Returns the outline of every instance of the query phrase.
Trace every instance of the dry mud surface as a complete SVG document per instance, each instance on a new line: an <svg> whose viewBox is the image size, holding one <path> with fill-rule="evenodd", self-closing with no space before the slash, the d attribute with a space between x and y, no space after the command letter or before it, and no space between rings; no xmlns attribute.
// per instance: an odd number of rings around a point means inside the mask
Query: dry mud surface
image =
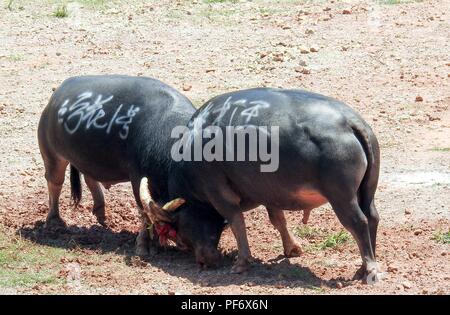
<svg viewBox="0 0 450 315"><path fill-rule="evenodd" d="M99 1L67 2L68 17L53 17L58 1L14 1L10 10L2 3L0 13L0 292L23 293L176 294L180 293L315 294L450 294L449 244L436 239L449 230L450 214L450 77L449 1L236 1L144 1L103 3ZM226 230L220 244L225 256L223 267L211 270L199 270L192 255L172 249L163 250L144 260L133 256L134 240L138 226L137 213L129 184L113 186L106 194L109 230L99 226L90 212L92 202L86 190L81 207L75 211L70 205L68 182L64 187L61 199L61 213L69 227L65 230L45 230L42 225L48 210L46 185L36 135L38 119L54 88L69 76L108 73L151 76L158 78L184 92L198 106L214 95L232 90L258 86L303 88L335 97L355 107L373 127L381 143L382 169L376 200L381 217L377 254L384 278L370 287L351 280L361 261L354 240L344 240L336 246L320 246L343 229L328 204L312 212L308 231L301 222L301 213L287 213L288 222L307 251L302 257L288 259L282 256L281 239L271 225L263 208L245 213L251 249L257 260L247 274L233 275L229 273L237 249L230 231Z"/></svg>

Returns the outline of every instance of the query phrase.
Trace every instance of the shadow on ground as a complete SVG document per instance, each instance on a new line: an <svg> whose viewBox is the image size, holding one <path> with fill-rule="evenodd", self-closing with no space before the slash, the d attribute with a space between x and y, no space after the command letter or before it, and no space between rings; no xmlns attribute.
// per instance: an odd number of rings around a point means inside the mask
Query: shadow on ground
<svg viewBox="0 0 450 315"><path fill-rule="evenodd" d="M193 283L210 287L232 285L261 285L287 287L299 287L309 289L319 289L323 286L335 288L337 280L345 283L351 280L340 279L323 280L315 275L309 268L296 263L292 265L289 260L282 256L272 259L267 262L257 261L253 262L249 271L243 274L231 274L230 269L238 251L233 251L225 254L222 265L213 269L201 270L196 263L192 253L181 251L173 247L161 249L154 249L152 254L145 258L141 258L134 255L134 247L137 234L126 230L116 232L99 225L94 225L90 227L82 227L74 226L51 228L46 228L43 221L38 221L33 226L23 227L16 231L18 235L37 244L74 250L79 249L93 250L101 254L112 253L124 256L124 263L131 267L137 266L141 267L149 265L162 270L170 275L187 279Z"/></svg>

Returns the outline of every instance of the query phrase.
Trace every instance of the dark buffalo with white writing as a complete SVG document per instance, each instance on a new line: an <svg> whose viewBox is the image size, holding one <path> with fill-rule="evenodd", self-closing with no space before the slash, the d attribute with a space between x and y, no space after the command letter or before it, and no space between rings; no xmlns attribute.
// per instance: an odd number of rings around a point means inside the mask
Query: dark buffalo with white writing
<svg viewBox="0 0 450 315"><path fill-rule="evenodd" d="M70 164L71 172L70 176L72 196L76 205L81 199L80 171L84 176L85 182L91 193L94 201L93 212L101 224L105 224L105 202L100 182L107 188L116 183L131 181L134 195L140 209L139 185L142 178L149 178L151 182L149 188L155 200L164 205L165 211L172 211L180 205L180 200L170 201L168 193L168 173L171 162L170 151L173 141L170 136L172 129L176 126L186 124L196 110L185 96L169 86L153 78L111 75L109 76L85 76L69 78L54 92L40 119L38 130L39 147L44 161L46 178L48 185L50 211L46 220L46 225L57 223L64 225L64 221L60 218L58 202L64 180L66 167ZM153 219L141 211L143 225L137 240L137 254L144 255L148 253L149 233L147 229ZM176 242L179 237L176 232L183 234L182 229L178 231L167 229L166 225L156 224L156 232L162 234L161 239L172 239ZM217 247L218 237L210 246ZM222 222L222 218L216 214L212 216ZM189 230L185 233L196 233ZM182 238L190 238L191 234ZM213 234L218 234L214 229Z"/></svg>
<svg viewBox="0 0 450 315"><path fill-rule="evenodd" d="M204 149L208 146L212 154L238 148L236 143L230 149L223 140L223 150L217 147L213 150L207 142L220 135L202 135L202 130L209 126L219 127L224 135L228 126L243 130L260 129L259 133L269 133L269 138L275 138L274 132L278 127L277 138L271 145L273 159L278 159L275 170L262 172L262 166L272 162L259 157L255 160L201 159L190 161L185 158L172 164L169 182L171 198L180 197L187 201L177 211L179 217L183 213L197 213L199 219L184 222L195 222L198 232L193 239L184 239L182 243L194 246L198 262L209 265L208 257L215 257L213 248L198 247L201 237L216 239L216 235L211 235L211 226L216 225L216 230L220 233L221 221L212 219L208 222L207 212L214 218L215 210L228 221L237 241L239 254L232 271L238 273L246 270L251 256L246 234L243 212L264 204L268 212L270 220L281 236L286 257L301 255L302 250L287 228L283 210L304 210L303 223L307 222L311 210L329 202L342 225L351 232L359 248L363 263L357 274L373 280L377 280L377 266L375 258L376 237L379 218L374 202L379 173L380 156L378 142L371 128L352 108L337 100L321 95L300 90L290 90L263 88L257 88L224 94L211 99L196 112L188 125L188 141L174 152L183 154L187 150L192 150L186 156L192 155L195 150L195 137L200 134L203 141L200 147ZM150 210L169 221L173 215L153 206ZM247 144L244 156L248 158L252 155Z"/></svg>

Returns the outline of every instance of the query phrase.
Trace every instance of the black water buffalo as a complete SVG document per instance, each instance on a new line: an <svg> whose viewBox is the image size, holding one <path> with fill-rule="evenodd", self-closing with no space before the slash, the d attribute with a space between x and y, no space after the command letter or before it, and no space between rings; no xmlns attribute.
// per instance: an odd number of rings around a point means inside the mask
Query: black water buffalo
<svg viewBox="0 0 450 315"><path fill-rule="evenodd" d="M213 98L207 102L194 114L182 136L180 130L171 135L180 137L172 151L173 162L169 180L170 200L179 196L187 201L173 213L168 213L153 203L150 196L146 195L144 200L154 215L167 222L171 220L177 228L181 227L179 218L187 214L198 216L198 220L184 220L184 224L194 224L197 232L195 236L181 241L194 249L199 262L209 266L210 262L206 257L216 257L212 252L216 249L197 246L203 238L217 240L220 235L222 223L214 214L216 210L230 225L237 242L239 254L232 271L239 272L246 270L251 255L247 239L243 212L261 205L266 207L271 222L280 233L286 256L295 256L301 254L302 250L287 228L283 210L303 210L305 224L311 210L329 202L343 226L351 232L358 245L363 263L360 272L376 281L377 266L375 258L376 236L379 217L373 201L379 174L380 153L377 139L369 126L353 109L341 102L325 96L300 90L258 88L224 94ZM255 134L268 141L257 141L257 145L252 147ZM231 134L236 131L233 141L218 138ZM214 224L219 235L210 235ZM239 145L239 132L244 134Z"/></svg>
<svg viewBox="0 0 450 315"><path fill-rule="evenodd" d="M149 78L111 75L112 76L86 76L69 78L54 92L40 119L38 130L39 147L44 161L46 178L48 185L50 210L45 224L57 223L64 224L59 214L58 203L66 168L70 163L72 196L76 204L80 201L81 195L80 171L84 176L85 181L93 197L94 203L93 212L101 224L105 224L105 206L103 194L99 181L107 188L116 183L130 181L136 201L140 208L139 187L141 178L146 177L151 179L150 190L155 199L162 204L169 202L168 188L168 173L171 162L170 149L174 140L170 136L172 129L176 126L186 124L196 110L191 102L184 96L169 86L157 80ZM143 225L137 240L137 254L146 255L148 248L149 234L147 228L149 218L141 212ZM165 229L163 237L178 239L173 230ZM178 206L179 202L166 203L165 210L172 210ZM216 218L223 222L222 218L216 214ZM216 241L210 247L218 246ZM217 234L216 229L210 234ZM182 228L179 233L183 234Z"/></svg>

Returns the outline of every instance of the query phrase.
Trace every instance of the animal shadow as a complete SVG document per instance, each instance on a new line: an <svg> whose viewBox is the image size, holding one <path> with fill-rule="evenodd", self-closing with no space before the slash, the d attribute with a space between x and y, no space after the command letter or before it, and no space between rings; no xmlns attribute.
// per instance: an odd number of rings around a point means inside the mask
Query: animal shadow
<svg viewBox="0 0 450 315"><path fill-rule="evenodd" d="M265 262L257 260L252 263L249 271L242 274L231 274L230 269L237 254L236 250L224 254L222 265L213 268L201 269L195 261L193 253L181 251L174 247L162 248L154 248L148 257L137 257L134 252L137 233L126 231L115 232L105 227L98 225L87 227L81 227L73 225L65 227L46 228L43 221L38 221L34 225L20 228L17 232L22 237L41 245L69 249L86 249L100 251L100 253L114 253L124 256L124 263L130 266L141 267L152 266L160 269L173 276L182 277L198 285L211 287L231 285L266 285L278 288L291 287L299 287L319 290L324 287L335 287L337 280L346 281L342 279L325 280L318 277L309 268L296 263L291 264L283 255Z"/></svg>

